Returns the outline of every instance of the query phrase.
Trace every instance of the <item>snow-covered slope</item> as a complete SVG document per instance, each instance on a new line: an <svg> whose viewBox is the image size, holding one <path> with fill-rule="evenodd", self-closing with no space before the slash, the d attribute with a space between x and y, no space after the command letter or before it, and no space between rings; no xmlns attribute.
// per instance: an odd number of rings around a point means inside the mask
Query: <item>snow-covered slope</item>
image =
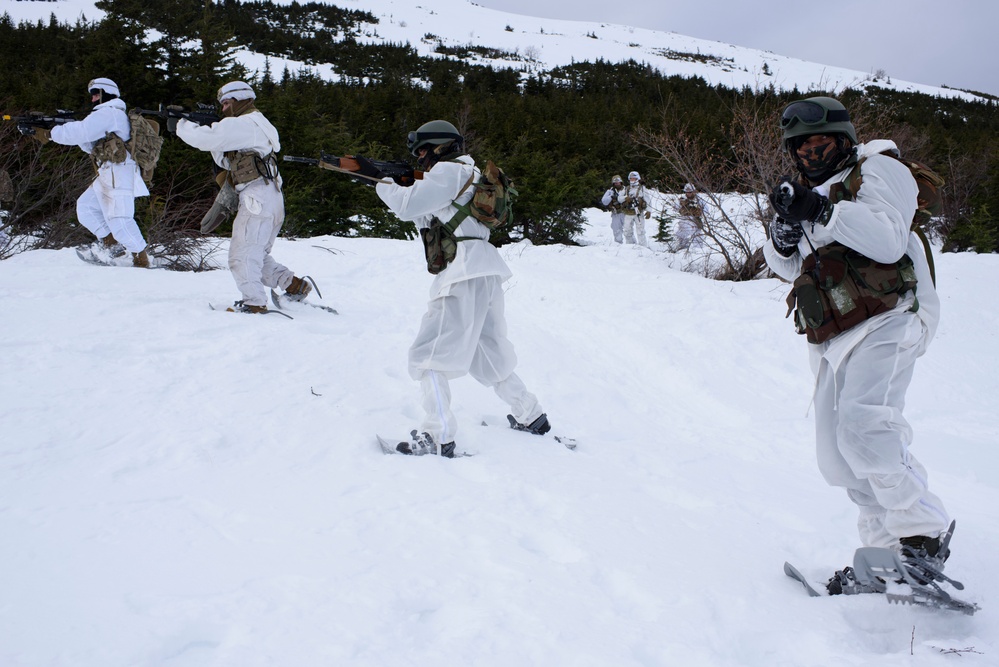
<svg viewBox="0 0 999 667"><path fill-rule="evenodd" d="M227 271L192 274L96 267L80 262L72 250L28 252L0 262L0 434L0 663L6 667L211 666L561 665L615 667L650 665L738 667L990 665L999 653L997 558L999 547L996 392L998 314L981 303L999 267L996 256L937 255L944 317L936 340L918 366L906 409L916 434L914 450L959 525L947 573L968 585L964 595L984 607L975 617L889 605L880 597L811 599L780 570L788 558L816 581L848 563L856 543L855 512L843 493L824 485L814 463L806 344L784 319L786 286L772 279L741 284L713 282L669 268L684 261L665 252L609 245L607 214L591 211L586 247L513 245L501 249L515 274L506 291L509 322L524 378L546 407L556 430L580 438L578 451L501 427L505 411L493 394L466 377L453 383L461 448L478 455L454 461L381 455L373 434L402 438L421 416L416 384L406 374L406 353L424 308L429 284L418 241L327 238L276 242L275 258L315 277L338 316L311 309L293 313L296 319L211 312L206 304L238 298Z"/></svg>
<svg viewBox="0 0 999 667"><path fill-rule="evenodd" d="M372 13L380 22L366 26L360 42L408 43L424 56L443 57L435 52L438 46L480 46L511 54L507 57L477 62L529 71L544 71L574 62L604 60L615 62L630 60L646 63L668 75L699 76L710 83L739 89L743 87L833 91L872 85L945 97L978 98L962 91L885 78L878 80L870 73L812 63L764 51L676 34L623 25L525 17L485 8L469 0L436 0L422 4L396 0L353 0L340 6ZM14 20L47 20L52 12L61 19L73 21L82 15L94 21L104 14L95 8L93 0L57 0L53 2L0 0L0 10L10 13ZM263 72L264 56L244 51L238 58L252 70ZM295 72L304 65L280 58L271 58L271 70L279 72L286 66ZM321 65L306 67L329 79L337 77L330 66ZM276 0L280 5L292 0Z"/></svg>

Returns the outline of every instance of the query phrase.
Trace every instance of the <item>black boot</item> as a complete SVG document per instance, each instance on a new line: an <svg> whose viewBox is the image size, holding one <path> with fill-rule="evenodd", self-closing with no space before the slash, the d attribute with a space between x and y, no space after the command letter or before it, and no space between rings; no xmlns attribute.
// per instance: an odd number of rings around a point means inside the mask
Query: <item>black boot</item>
<svg viewBox="0 0 999 667"><path fill-rule="evenodd" d="M525 431L539 435L544 435L550 431L551 427L546 414L543 413L529 425L520 424L512 415L508 415L508 420L511 427L516 430Z"/></svg>
<svg viewBox="0 0 999 667"><path fill-rule="evenodd" d="M924 585L938 579L950 554L949 547L942 547L940 537L916 536L900 538L901 548L901 558L911 576L919 583Z"/></svg>

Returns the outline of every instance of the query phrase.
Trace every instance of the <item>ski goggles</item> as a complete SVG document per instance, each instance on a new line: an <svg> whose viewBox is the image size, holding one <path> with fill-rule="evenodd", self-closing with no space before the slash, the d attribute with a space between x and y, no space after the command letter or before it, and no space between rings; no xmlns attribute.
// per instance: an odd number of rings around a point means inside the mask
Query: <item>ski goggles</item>
<svg viewBox="0 0 999 667"><path fill-rule="evenodd" d="M781 117L780 124L781 129L787 129L791 127L797 122L807 126L814 126L837 122L850 122L849 113L845 110L830 110L819 104L809 101L801 101L790 104L784 111Z"/></svg>
<svg viewBox="0 0 999 667"><path fill-rule="evenodd" d="M461 139L461 136L450 132L426 132L410 131L407 137L407 145L411 151L419 144L436 139L449 139L456 140Z"/></svg>

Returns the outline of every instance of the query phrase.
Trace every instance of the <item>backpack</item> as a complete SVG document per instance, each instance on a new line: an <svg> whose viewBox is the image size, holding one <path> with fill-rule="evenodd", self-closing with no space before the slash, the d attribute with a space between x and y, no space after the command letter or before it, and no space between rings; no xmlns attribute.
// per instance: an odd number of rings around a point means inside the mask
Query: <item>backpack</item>
<svg viewBox="0 0 999 667"><path fill-rule="evenodd" d="M458 243L467 240L473 240L478 237L455 237L455 231L466 218L471 217L492 230L499 229L513 222L513 202L518 194L511 181L504 172L490 160L482 171L478 182L473 185L473 177L465 184L452 203L458 210L446 224L436 219L429 228L421 230L421 236L424 244L428 271L435 276L445 269L456 256ZM476 188L473 197L467 204L458 204L457 199L470 187Z"/></svg>
<svg viewBox="0 0 999 667"><path fill-rule="evenodd" d="M465 218L471 216L492 230L499 229L513 221L512 203L519 194L505 173L491 161L488 161L486 167L481 173L479 181L475 185L475 194L468 204L451 203L459 210L447 224L452 234ZM471 185L470 181L459 193L458 198Z"/></svg>
<svg viewBox="0 0 999 667"><path fill-rule="evenodd" d="M936 284L935 271L931 248L924 229L932 217L939 215L942 209L942 197L939 190L945 185L944 179L927 166L921 163L903 158L894 150L890 149L880 154L897 159L910 170L918 186L917 207L910 229L917 234L923 245L933 283ZM830 187L830 200L834 203L845 200L850 201L855 200L862 184L861 165L867 158L861 158L843 181Z"/></svg>
<svg viewBox="0 0 999 667"><path fill-rule="evenodd" d="M131 131L131 137L127 145L127 149L139 167L143 181L150 185L152 180L153 172L158 161L164 140L159 134L159 123L142 116L136 108L128 113Z"/></svg>

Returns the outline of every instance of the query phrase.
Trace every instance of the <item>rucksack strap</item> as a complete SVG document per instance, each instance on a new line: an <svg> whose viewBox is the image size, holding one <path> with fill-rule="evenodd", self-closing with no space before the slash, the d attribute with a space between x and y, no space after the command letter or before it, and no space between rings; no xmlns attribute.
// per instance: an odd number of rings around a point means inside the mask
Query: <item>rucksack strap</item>
<svg viewBox="0 0 999 667"><path fill-rule="evenodd" d="M829 200L835 203L845 200L852 201L856 200L862 181L861 166L867 158L866 156L859 160L846 177L840 182L833 184L830 188ZM935 267L931 248L928 238L922 228L914 219L910 227L910 231L916 233L922 244L927 261L933 285L936 286ZM902 159L891 151L886 151L879 154L896 159L907 167L915 178L911 164L907 161ZM942 186L942 179L933 174L938 181Z"/></svg>
<svg viewBox="0 0 999 667"><path fill-rule="evenodd" d="M455 197L452 203L458 210L447 223L442 224L452 236L455 231L465 219L472 215L470 208L465 204L459 204L457 201L461 196L473 183L475 176L474 171L468 180ZM472 240L478 237L456 237L456 241Z"/></svg>
<svg viewBox="0 0 999 667"><path fill-rule="evenodd" d="M914 223L911 229L918 236L922 243L933 285L936 286L935 267L930 243L927 236L924 232L921 227Z"/></svg>

